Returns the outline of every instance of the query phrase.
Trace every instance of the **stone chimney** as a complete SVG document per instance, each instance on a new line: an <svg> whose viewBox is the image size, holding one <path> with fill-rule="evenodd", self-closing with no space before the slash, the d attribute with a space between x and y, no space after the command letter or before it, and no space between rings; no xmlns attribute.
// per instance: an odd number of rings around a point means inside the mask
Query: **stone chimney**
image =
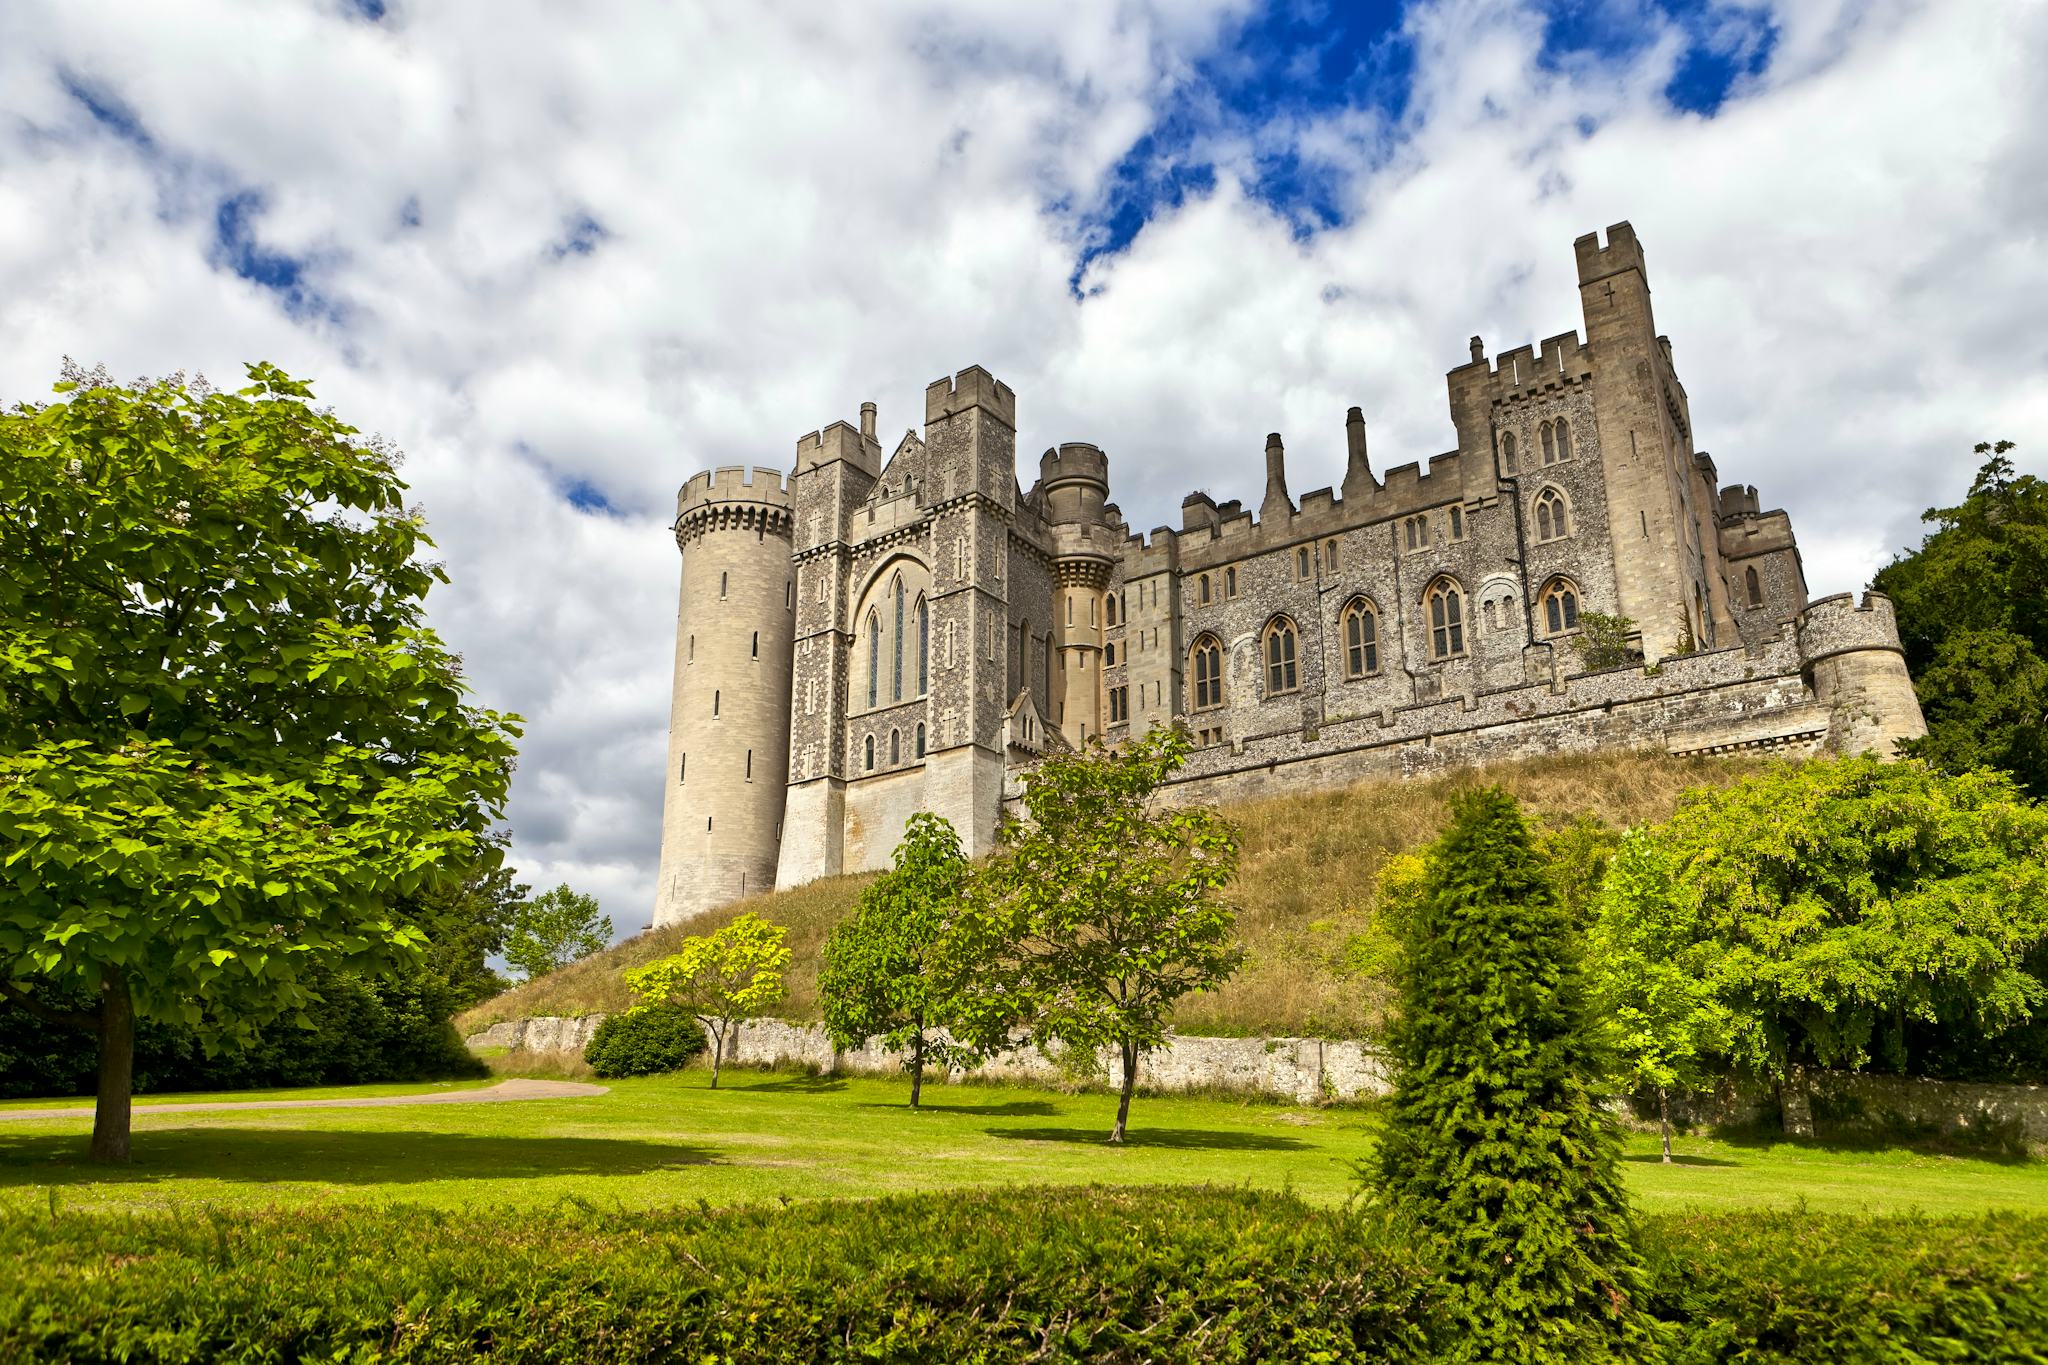
<svg viewBox="0 0 2048 1365"><path fill-rule="evenodd" d="M1346 422L1347 446L1347 464L1342 486L1342 497L1346 501L1367 495L1375 487L1369 464L1366 423L1360 407L1354 406L1348 410Z"/></svg>
<svg viewBox="0 0 2048 1365"><path fill-rule="evenodd" d="M1261 523L1270 521L1276 517L1291 517L1294 508L1287 490L1284 466L1284 449L1281 435L1277 432L1268 434L1265 450L1266 474L1266 489L1260 512Z"/></svg>
<svg viewBox="0 0 2048 1365"><path fill-rule="evenodd" d="M860 432L865 440L872 441L876 439L877 417L877 405L872 401L865 401L860 406Z"/></svg>

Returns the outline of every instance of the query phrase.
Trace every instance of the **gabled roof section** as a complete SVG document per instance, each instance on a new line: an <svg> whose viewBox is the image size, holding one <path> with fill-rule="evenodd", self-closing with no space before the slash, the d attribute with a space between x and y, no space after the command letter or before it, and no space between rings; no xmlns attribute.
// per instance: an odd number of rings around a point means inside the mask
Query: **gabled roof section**
<svg viewBox="0 0 2048 1365"><path fill-rule="evenodd" d="M866 502L872 504L890 501L913 489L921 493L926 486L926 445L915 430L909 429L886 463L878 481L869 493Z"/></svg>

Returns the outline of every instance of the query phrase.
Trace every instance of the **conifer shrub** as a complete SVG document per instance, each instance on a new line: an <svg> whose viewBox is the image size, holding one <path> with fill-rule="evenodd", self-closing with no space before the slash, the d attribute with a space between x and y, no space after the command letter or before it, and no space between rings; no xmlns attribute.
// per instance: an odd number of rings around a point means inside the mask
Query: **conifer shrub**
<svg viewBox="0 0 2048 1365"><path fill-rule="evenodd" d="M693 1015L680 1005L658 1004L608 1016L600 1022L584 1049L583 1058L597 1078L612 1079L661 1074L682 1069L707 1047L705 1034Z"/></svg>
<svg viewBox="0 0 2048 1365"><path fill-rule="evenodd" d="M1423 883L1401 917L1400 1012L1389 1039L1400 1069L1378 1158L1384 1204L1443 1262L1448 1286L1446 1349L1457 1359L1511 1362L1571 1362L1648 1358L1654 1346L1640 1306L1645 1283L1618 1168L1619 1136L1597 1106L1593 1083L1598 1074L1573 916L1553 888L1515 800L1498 788L1484 788L1454 799L1452 822L1427 857Z"/></svg>

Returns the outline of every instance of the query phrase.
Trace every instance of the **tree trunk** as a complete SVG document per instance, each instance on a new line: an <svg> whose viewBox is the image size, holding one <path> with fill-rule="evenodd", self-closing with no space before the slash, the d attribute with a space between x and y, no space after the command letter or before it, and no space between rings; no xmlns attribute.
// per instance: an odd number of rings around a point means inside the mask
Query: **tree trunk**
<svg viewBox="0 0 2048 1365"><path fill-rule="evenodd" d="M1128 1114L1135 1083L1137 1060L1137 1049L1134 1041L1126 1039L1120 1043L1123 1070L1118 1109L1114 1128L1108 1142L1121 1145L1125 1138Z"/></svg>
<svg viewBox="0 0 2048 1365"><path fill-rule="evenodd" d="M1672 1153L1668 1098L1667 1091L1661 1086L1656 1090L1659 1102L1660 1124L1662 1140L1662 1161L1667 1164L1673 1161Z"/></svg>
<svg viewBox="0 0 2048 1365"><path fill-rule="evenodd" d="M725 1038L725 1028L722 1023L714 1029L714 1061L711 1088L715 1091L719 1086Z"/></svg>
<svg viewBox="0 0 2048 1365"><path fill-rule="evenodd" d="M124 1163L130 1159L132 1080L135 1035L132 997L124 976L118 968L108 967L103 978L99 1016L99 1059L94 1127L90 1147L90 1160L102 1163Z"/></svg>
<svg viewBox="0 0 2048 1365"><path fill-rule="evenodd" d="M922 1073L924 1064L925 1038L921 1029L915 1036L911 1067L912 1085L910 1100L910 1108L914 1110L919 1108L921 1092Z"/></svg>

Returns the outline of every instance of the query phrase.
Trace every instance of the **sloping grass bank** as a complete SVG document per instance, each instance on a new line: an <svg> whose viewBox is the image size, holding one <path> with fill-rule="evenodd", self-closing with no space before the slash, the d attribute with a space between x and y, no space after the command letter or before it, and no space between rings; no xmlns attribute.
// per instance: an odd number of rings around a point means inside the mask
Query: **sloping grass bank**
<svg viewBox="0 0 2048 1365"><path fill-rule="evenodd" d="M0 1283L0 1358L50 1361L500 1360L803 1362L847 1359L981 1361L1439 1360L1435 1276L1425 1257L1363 1209L1316 1209L1289 1196L1214 1189L1090 1189L959 1194L708 1213L624 1214L568 1204L549 1214L450 1215L408 1207L199 1216L0 1215L0 1256L16 1271ZM1648 1219L1643 1237L1654 1284L1648 1303L1675 1361L2035 1361L2048 1331L2048 1219L2005 1216L1947 1222L1757 1215Z"/></svg>
<svg viewBox="0 0 2048 1365"><path fill-rule="evenodd" d="M1556 828L1588 814L1616 827L1668 818L1685 790L1730 785L1775 759L1681 757L1645 752L1563 755L1417 779L1382 779L1340 789L1239 803L1223 808L1243 836L1240 877L1229 891L1250 956L1247 966L1222 989L1186 1000L1173 1021L1183 1032L1232 1036L1367 1036L1378 1022L1384 1003L1384 983L1348 968L1345 945L1370 923L1376 878L1388 858L1434 840L1455 793L1495 781L1517 796L1540 828ZM683 925L648 931L559 972L515 988L456 1018L465 1035L503 1019L618 1011L632 1004L619 972L667 954L687 934L710 932L749 910L788 927L793 959L787 976L790 998L777 1014L798 1021L818 1018L816 978L820 951L830 929L848 912L871 877L862 873L746 899Z"/></svg>

